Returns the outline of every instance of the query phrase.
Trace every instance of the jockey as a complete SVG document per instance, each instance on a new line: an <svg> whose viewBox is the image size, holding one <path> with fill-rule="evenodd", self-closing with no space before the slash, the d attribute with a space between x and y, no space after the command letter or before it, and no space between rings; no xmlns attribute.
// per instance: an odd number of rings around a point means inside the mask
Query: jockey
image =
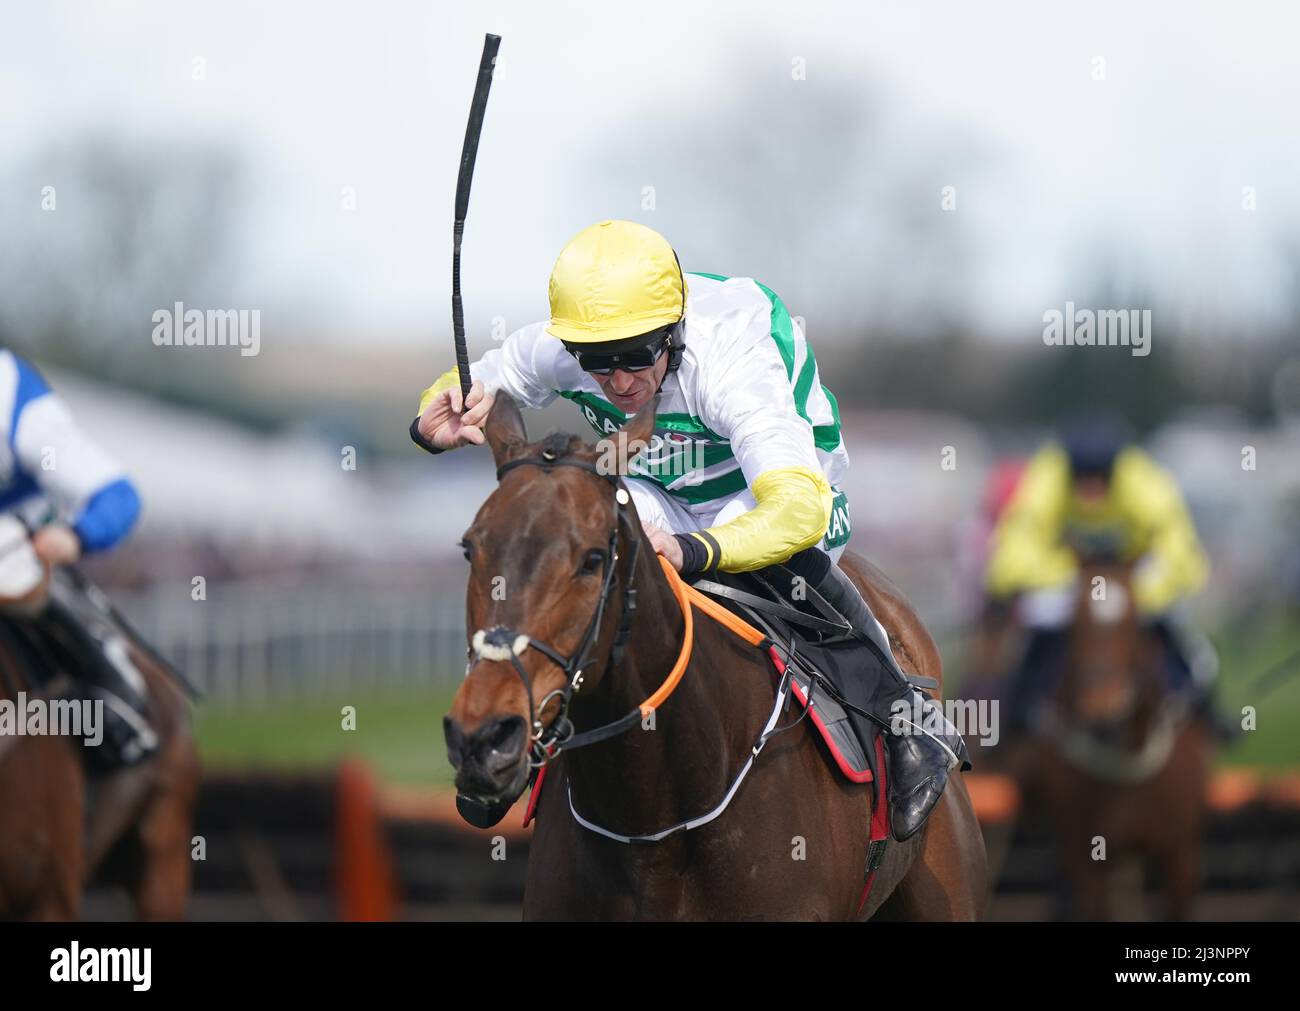
<svg viewBox="0 0 1300 1011"><path fill-rule="evenodd" d="M104 702L104 740L112 754L95 755L92 761L102 764L130 764L151 754L158 747L155 735L144 719L145 695L143 680L127 658L120 635L81 586L56 567L74 565L83 555L109 550L123 540L138 519L141 499L121 468L76 425L67 407L31 364L8 349L0 349L0 513L30 530L30 548L43 569L52 569L48 602L33 619L38 631L53 635L59 643L72 643L77 654L76 674L86 682L87 696Z"/></svg>
<svg viewBox="0 0 1300 1011"><path fill-rule="evenodd" d="M835 486L849 467L835 399L820 383L816 362L801 327L774 292L752 279L682 272L673 248L654 230L633 222L605 220L579 233L561 252L549 282L550 319L522 327L471 366L472 386L463 411L457 371L452 368L425 391L409 433L417 444L434 453L484 441L482 427L498 389L530 408L541 408L560 396L573 402L602 438L616 431L643 406L661 397L649 459L626 483L651 544L685 577L716 571L743 572L787 562L884 654L890 699L925 717L926 729L897 721L888 736L893 833L904 840L921 826L942 793L950 768L968 762L963 740L934 704L908 683L891 652L887 635L850 579L835 565L850 535L846 496Z"/></svg>
<svg viewBox="0 0 1300 1011"><path fill-rule="evenodd" d="M996 529L986 576L990 598L1004 605L1019 595L1018 617L1029 633L1028 644L1011 683L1011 730L1024 728L1034 708L1054 682L1062 660L1076 596L1077 549L1096 551L1135 564L1132 590L1138 615L1164 645L1167 676L1173 691L1188 691L1198 712L1217 728L1209 699L1218 664L1212 646L1179 616L1177 604L1204 586L1210 567L1175 479L1132 442L1124 424L1110 415L1097 414L1078 418L1066 426L1060 442L1047 445L1031 459Z"/></svg>

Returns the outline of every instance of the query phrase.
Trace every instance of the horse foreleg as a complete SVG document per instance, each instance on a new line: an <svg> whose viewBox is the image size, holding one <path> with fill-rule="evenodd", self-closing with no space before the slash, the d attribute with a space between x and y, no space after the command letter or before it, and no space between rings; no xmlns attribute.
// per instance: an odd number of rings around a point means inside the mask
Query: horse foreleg
<svg viewBox="0 0 1300 1011"><path fill-rule="evenodd" d="M49 868L42 885L33 896L26 910L20 914L22 919L37 922L67 922L78 921L81 916L83 894L82 873L82 843L79 830L61 838L58 845L65 848L61 859L54 861Z"/></svg>
<svg viewBox="0 0 1300 1011"><path fill-rule="evenodd" d="M82 911L84 870L86 859L86 844L84 834L85 804L85 780L79 760L69 747L54 744L55 738L36 738L37 747L26 755L41 764L45 808L35 815L42 823L38 839L38 858L44 865L39 884L30 893L26 908L16 915L26 920L52 922L79 921ZM43 798L33 798L39 804Z"/></svg>
<svg viewBox="0 0 1300 1011"><path fill-rule="evenodd" d="M1200 853L1198 844L1191 843L1175 847L1161 854L1163 858L1160 862L1164 877L1164 918L1171 921L1184 921L1189 919L1198 888L1200 875Z"/></svg>
<svg viewBox="0 0 1300 1011"><path fill-rule="evenodd" d="M79 880L75 883L69 880L45 892L37 902L33 904L25 918L32 922L74 922L80 920L81 912L81 893Z"/></svg>
<svg viewBox="0 0 1300 1011"><path fill-rule="evenodd" d="M1070 907L1068 913L1070 919L1098 922L1110 921L1112 917L1108 890L1109 884L1107 867L1104 861L1093 860L1089 850L1080 847L1080 852L1063 843L1060 850L1067 855L1063 861L1066 880L1069 886Z"/></svg>
<svg viewBox="0 0 1300 1011"><path fill-rule="evenodd" d="M180 812L164 811L150 816L154 823L140 828L138 863L128 887L137 916L141 921L177 921L185 917L191 887L192 867L188 818Z"/></svg>
<svg viewBox="0 0 1300 1011"><path fill-rule="evenodd" d="M191 851L194 809L196 805L199 774L196 757L188 750L183 754L169 756L164 780L134 829L137 858L127 884L138 918L143 921L177 921L185 917L191 890L193 863Z"/></svg>

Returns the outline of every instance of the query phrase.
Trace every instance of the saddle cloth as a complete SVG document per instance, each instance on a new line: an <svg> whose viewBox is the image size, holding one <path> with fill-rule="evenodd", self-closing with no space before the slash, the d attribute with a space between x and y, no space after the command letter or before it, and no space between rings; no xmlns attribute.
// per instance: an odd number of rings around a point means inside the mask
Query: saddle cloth
<svg viewBox="0 0 1300 1011"><path fill-rule="evenodd" d="M792 693L821 737L833 765L850 781L859 783L874 782L879 776L876 739L888 721L889 702L898 694L895 680L885 669L883 659L871 645L840 630L826 628L827 616L806 599L795 599L778 588L795 585L783 567L775 566L753 573L718 573L716 580L695 580L696 588L765 632L774 643L792 672ZM726 595L734 591L776 606L777 613L757 602ZM930 679L914 679L920 688Z"/></svg>

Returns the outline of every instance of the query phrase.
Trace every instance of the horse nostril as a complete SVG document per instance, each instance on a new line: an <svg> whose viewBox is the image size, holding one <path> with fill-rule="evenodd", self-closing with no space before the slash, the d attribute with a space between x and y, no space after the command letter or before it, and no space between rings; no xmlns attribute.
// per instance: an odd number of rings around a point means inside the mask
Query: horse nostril
<svg viewBox="0 0 1300 1011"><path fill-rule="evenodd" d="M489 771L496 772L514 764L522 752L526 735L526 723L524 719L516 715L494 719L484 724L474 735L473 746L483 764Z"/></svg>

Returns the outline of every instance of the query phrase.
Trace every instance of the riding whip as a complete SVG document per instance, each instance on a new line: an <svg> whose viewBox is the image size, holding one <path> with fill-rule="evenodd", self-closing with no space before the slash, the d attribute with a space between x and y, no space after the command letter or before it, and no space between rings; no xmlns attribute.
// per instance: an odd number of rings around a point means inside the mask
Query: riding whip
<svg viewBox="0 0 1300 1011"><path fill-rule="evenodd" d="M492 34L486 34L464 140L457 183L453 237L452 311L456 356L463 406L470 392L471 384L460 283L460 251L477 151L497 54L501 38Z"/></svg>

